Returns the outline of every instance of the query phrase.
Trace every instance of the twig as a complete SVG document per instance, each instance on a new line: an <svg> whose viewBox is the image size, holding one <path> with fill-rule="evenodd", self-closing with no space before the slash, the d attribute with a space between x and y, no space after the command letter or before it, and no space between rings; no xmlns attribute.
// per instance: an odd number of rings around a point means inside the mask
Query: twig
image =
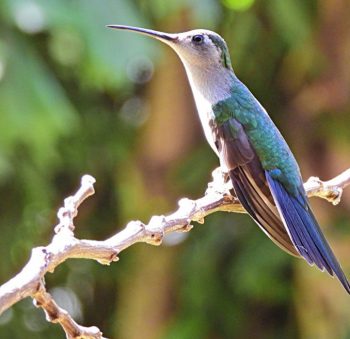
<svg viewBox="0 0 350 339"><path fill-rule="evenodd" d="M326 182L322 182L319 178L315 177L310 177L308 181L304 185L305 188L309 197L315 196L326 199L334 205L336 205L340 202L343 190L346 187L350 184L350 169L347 170L333 179Z"/></svg>
<svg viewBox="0 0 350 339"><path fill-rule="evenodd" d="M54 323L60 323L67 335L67 339L80 338L85 338L102 339L102 333L98 328L94 326L90 327L84 327L77 324L70 316L67 311L60 308L55 302L49 293L46 292L42 283L38 291L38 292L31 296L34 298L35 302L34 304L38 307L42 307L45 311L47 320Z"/></svg>
<svg viewBox="0 0 350 339"><path fill-rule="evenodd" d="M223 176L219 168L213 172L213 182L209 186L205 196L197 200L183 199L179 201L179 209L174 213L168 216L153 216L147 226L139 221L130 221L124 229L105 241L81 240L74 238L74 228L73 219L77 215L79 206L86 198L94 193L93 186L95 179L87 175L82 177L80 190L73 196L64 200L65 206L58 211L59 224L55 228L56 234L49 246L34 248L29 261L19 274L0 287L0 314L12 305L25 297L30 296L34 299L37 307L41 307L45 310L48 321L60 323L69 338L103 339L102 334L97 327L83 327L79 325L70 317L66 311L58 307L43 285L42 280L47 271L52 272L62 262L69 258L81 258L94 259L105 265L118 260L117 253L138 242L146 242L153 245L160 245L165 234L173 232L187 232L192 228L191 221L203 223L206 216L217 211L224 211L240 213L246 213L237 198L232 196L229 191L231 187L224 183ZM328 182L323 182L316 178L312 177L304 184L308 196L316 196L326 199L334 204L339 203L343 189L350 184L350 169Z"/></svg>

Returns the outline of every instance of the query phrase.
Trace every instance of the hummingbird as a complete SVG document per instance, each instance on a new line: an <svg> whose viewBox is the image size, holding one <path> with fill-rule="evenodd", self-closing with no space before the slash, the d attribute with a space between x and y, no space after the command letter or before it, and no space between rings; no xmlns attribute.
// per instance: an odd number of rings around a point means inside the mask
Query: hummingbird
<svg viewBox="0 0 350 339"><path fill-rule="evenodd" d="M201 29L175 34L166 33L142 28L119 25L107 25L111 28L136 32L162 41L175 50L184 65L207 141L219 158L222 171L230 178L235 193L243 207L269 238L282 249L293 256L304 258L311 265L315 265L322 271L326 270L331 276L336 275L346 291L350 294L350 285L338 261L326 239L311 209L304 187L299 167L291 151L283 137L263 107L244 84L238 79L233 70L227 44L221 36L212 31Z"/></svg>

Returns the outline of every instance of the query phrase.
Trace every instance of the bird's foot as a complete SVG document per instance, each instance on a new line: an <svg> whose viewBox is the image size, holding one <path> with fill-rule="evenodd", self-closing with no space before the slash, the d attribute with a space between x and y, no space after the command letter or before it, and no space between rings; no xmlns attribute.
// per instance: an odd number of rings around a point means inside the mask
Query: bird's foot
<svg viewBox="0 0 350 339"><path fill-rule="evenodd" d="M221 167L217 167L212 173L213 181L209 183L208 184L208 189L207 189L205 194L207 195L213 192L217 193L221 193L228 196L232 198L230 191L233 189L231 180L229 179L228 172L224 171Z"/></svg>

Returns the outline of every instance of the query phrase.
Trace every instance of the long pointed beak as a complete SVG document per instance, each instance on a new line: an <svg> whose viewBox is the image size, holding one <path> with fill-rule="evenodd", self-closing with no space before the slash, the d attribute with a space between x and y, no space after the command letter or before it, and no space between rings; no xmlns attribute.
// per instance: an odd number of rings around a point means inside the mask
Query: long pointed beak
<svg viewBox="0 0 350 339"><path fill-rule="evenodd" d="M129 26L117 25L107 25L107 27L111 28L124 30L133 31L155 38L164 42L170 45L178 40L178 35L176 34L170 34L156 31L147 29Z"/></svg>

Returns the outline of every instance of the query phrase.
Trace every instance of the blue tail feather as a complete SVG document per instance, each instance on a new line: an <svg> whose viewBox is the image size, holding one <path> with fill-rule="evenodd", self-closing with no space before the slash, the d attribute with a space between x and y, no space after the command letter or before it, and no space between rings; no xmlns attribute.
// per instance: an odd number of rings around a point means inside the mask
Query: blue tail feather
<svg viewBox="0 0 350 339"><path fill-rule="evenodd" d="M333 274L332 270L324 259L322 251L319 250L318 245L322 247L322 244L313 230L314 230L314 224L309 217L309 210L306 210L300 203L300 199L293 197L291 197L282 185L276 185L276 189L277 195L283 197L283 203L281 204L282 214L289 227L288 229L292 231L294 235L292 239L298 250L304 250L312 261L311 263L307 260L311 265L315 263L318 268L323 271L325 268L332 276ZM300 227L301 224L305 227Z"/></svg>
<svg viewBox="0 0 350 339"><path fill-rule="evenodd" d="M350 293L350 285L344 274L340 265L323 234L321 229L312 211L307 198L302 187L298 197L291 196L279 181L271 177L268 171L265 171L267 180L274 199L281 215L284 223L295 246L299 252L311 266L314 262L318 268L322 270L326 269L330 275L336 275L348 293Z"/></svg>

